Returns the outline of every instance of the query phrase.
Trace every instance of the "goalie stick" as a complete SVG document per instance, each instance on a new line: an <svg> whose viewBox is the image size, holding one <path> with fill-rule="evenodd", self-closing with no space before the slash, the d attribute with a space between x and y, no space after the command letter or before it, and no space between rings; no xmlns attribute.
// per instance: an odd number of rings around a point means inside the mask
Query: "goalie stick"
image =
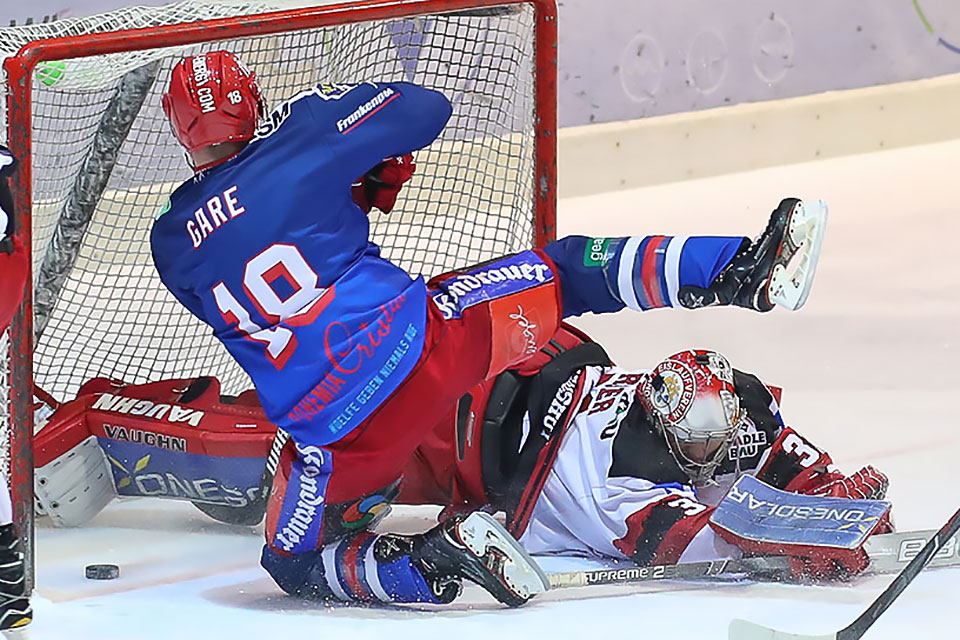
<svg viewBox="0 0 960 640"><path fill-rule="evenodd" d="M789 564L785 557L757 557L738 560L720 560L668 565L658 565L642 567L636 566L621 568L554 573L547 574L551 589L599 585L620 584L665 580L706 578L727 575L746 574L751 578L760 578L775 579L789 574Z"/></svg>
<svg viewBox="0 0 960 640"><path fill-rule="evenodd" d="M548 573L551 589L599 585L624 584L664 580L696 579L744 574L749 578L772 580L789 575L789 565L784 557L768 556L738 560L722 560L642 567L632 566L620 568ZM864 547L871 559L866 574L886 574L899 572L921 553L929 540L938 533L932 529L870 536ZM924 565L933 567L960 566L960 540L954 535L940 538L939 552L932 553L932 558Z"/></svg>
<svg viewBox="0 0 960 640"><path fill-rule="evenodd" d="M740 619L734 619L730 624L728 634L729 640L859 640L875 621L893 602L919 573L926 567L938 552L960 529L960 509L931 538L920 551L894 579L888 587L867 608L861 615L850 624L839 631L827 634L814 635L797 634L779 631ZM956 546L955 540L952 544Z"/></svg>

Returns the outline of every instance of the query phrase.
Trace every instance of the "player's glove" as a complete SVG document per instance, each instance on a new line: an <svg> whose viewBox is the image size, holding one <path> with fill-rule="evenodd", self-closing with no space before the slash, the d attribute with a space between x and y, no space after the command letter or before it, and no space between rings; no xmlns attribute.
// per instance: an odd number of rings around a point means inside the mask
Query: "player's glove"
<svg viewBox="0 0 960 640"><path fill-rule="evenodd" d="M850 476L844 476L840 473L836 472L831 473L825 483L813 490L808 492L811 495L816 495L833 497L878 500L884 500L889 484L889 480L887 476L873 467L868 465Z"/></svg>
<svg viewBox="0 0 960 640"><path fill-rule="evenodd" d="M405 182L410 180L416 168L411 153L404 156L388 158L369 171L352 185L352 196L355 203L366 212L375 207L384 213L390 213L394 206L400 190Z"/></svg>

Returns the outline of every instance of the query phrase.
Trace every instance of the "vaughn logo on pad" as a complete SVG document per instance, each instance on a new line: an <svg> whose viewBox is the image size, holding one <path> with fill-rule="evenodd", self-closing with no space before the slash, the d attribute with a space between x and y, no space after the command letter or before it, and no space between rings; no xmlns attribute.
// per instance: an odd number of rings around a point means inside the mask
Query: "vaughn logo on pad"
<svg viewBox="0 0 960 640"><path fill-rule="evenodd" d="M158 403L134 397L119 396L108 393L103 393L92 406L92 409L98 409L110 412L142 416L174 423L185 423L195 427L199 425L205 415L204 411L193 409L176 404Z"/></svg>

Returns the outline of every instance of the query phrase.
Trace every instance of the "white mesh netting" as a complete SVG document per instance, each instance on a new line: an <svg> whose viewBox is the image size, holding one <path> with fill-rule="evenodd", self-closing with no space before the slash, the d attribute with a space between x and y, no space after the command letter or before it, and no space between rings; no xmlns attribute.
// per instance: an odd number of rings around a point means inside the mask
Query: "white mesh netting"
<svg viewBox="0 0 960 640"><path fill-rule="evenodd" d="M534 127L536 123L534 85L534 11L529 4L366 22L210 43L198 46L130 52L39 64L32 81L33 261L34 273L35 383L61 401L72 398L81 383L100 375L135 383L180 376L216 375L228 394L250 387L250 381L208 331L166 292L152 266L148 235L153 219L169 193L192 174L163 117L160 101L174 63L183 55L220 48L235 51L255 70L271 103L318 82L353 82L365 80L409 80L444 92L454 105L454 114L438 141L416 155L417 172L390 216L372 213L372 235L387 256L410 271L428 276L532 245L534 224ZM289 8L292 2L184 2L161 8L132 8L93 17L0 30L0 53L7 58L33 39L169 24ZM7 431L8 352L5 335L0 337L0 428Z"/></svg>
<svg viewBox="0 0 960 640"><path fill-rule="evenodd" d="M180 375L217 374L231 393L249 384L211 335L163 289L150 260L148 234L153 218L169 192L191 173L163 118L159 102L173 63L183 54L223 47L240 54L257 73L270 100L276 101L318 81L409 80L443 91L454 103L454 115L438 142L417 155L418 172L390 217L373 214L373 236L386 255L414 273L429 275L531 245L533 222L533 130L534 116L532 10L520 7L479 14L429 15L212 43L200 47L135 52L41 64L33 82L33 255L35 275L36 383L60 399L68 398L84 381L101 374L135 382ZM6 56L24 42L40 35L152 25L277 8L277 4L214 5L189 1L162 9L137 8L97 17L0 31Z"/></svg>

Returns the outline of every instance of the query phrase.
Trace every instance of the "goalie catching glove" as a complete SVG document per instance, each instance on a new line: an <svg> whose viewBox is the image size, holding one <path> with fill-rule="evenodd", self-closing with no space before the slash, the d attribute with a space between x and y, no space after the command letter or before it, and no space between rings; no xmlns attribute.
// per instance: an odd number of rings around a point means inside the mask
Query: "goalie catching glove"
<svg viewBox="0 0 960 640"><path fill-rule="evenodd" d="M412 154L407 154L403 156L387 158L373 168L352 185L352 196L354 201L363 211L368 213L374 207L386 214L390 213L395 205L399 193L403 185L411 179L416 168Z"/></svg>
<svg viewBox="0 0 960 640"><path fill-rule="evenodd" d="M820 487L812 491L810 495L817 495L844 498L875 500L881 500L885 498L889 482L887 476L874 468L875 467L867 465L849 477L837 472L828 475L829 479Z"/></svg>

